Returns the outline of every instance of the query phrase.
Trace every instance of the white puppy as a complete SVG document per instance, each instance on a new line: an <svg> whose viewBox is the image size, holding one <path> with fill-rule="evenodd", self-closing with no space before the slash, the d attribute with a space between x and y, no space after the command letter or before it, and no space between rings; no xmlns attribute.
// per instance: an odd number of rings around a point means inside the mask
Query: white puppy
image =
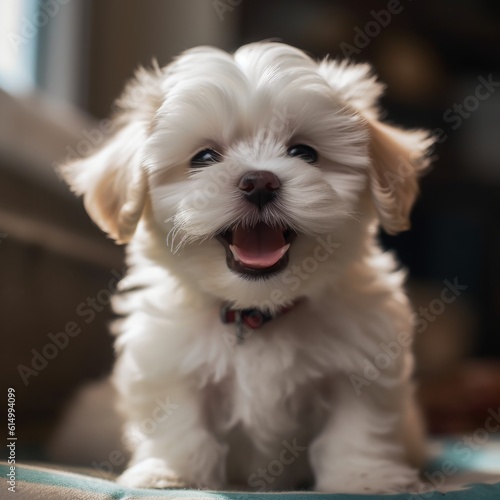
<svg viewBox="0 0 500 500"><path fill-rule="evenodd" d="M118 357L113 377L128 435L134 435L131 462L118 481L132 487L195 487L219 489L233 483L260 490L292 488L305 481L314 481L316 490L328 492L389 492L410 489L418 483L417 463L422 454L423 435L413 400L410 310L393 257L382 251L376 237L379 223L391 234L408 228L409 213L417 192L417 178L427 165L428 134L421 131L406 131L380 122L377 102L383 88L370 73L370 66L327 60L318 63L299 50L280 43L254 43L241 48L232 55L209 46L188 50L167 67L139 71L119 100L118 130L99 152L64 167L64 175L96 223L119 243L127 243L128 273L114 302L114 311L125 316L114 327Z"/></svg>

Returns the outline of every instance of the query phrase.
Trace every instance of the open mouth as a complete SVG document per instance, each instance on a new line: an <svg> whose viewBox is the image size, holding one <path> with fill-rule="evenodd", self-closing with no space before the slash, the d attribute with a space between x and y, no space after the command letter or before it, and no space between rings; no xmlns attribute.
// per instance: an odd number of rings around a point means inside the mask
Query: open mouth
<svg viewBox="0 0 500 500"><path fill-rule="evenodd" d="M289 258L289 248L296 236L295 232L288 228L274 228L260 221L258 224L250 228L245 228L238 226L232 229L223 231L217 235L218 240L222 243L226 251L226 259L228 268L247 277L259 278L275 274L281 271L287 266Z"/></svg>

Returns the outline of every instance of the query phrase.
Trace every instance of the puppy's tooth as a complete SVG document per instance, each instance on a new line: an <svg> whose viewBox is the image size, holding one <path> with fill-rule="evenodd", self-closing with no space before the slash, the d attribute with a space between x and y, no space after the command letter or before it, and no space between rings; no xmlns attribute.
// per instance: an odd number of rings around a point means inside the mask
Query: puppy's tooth
<svg viewBox="0 0 500 500"><path fill-rule="evenodd" d="M229 247L232 253L235 260L235 261L239 262L240 260L238 255L233 245L229 245Z"/></svg>
<svg viewBox="0 0 500 500"><path fill-rule="evenodd" d="M281 252L282 257L288 250L290 248L290 244L288 244L283 247L282 246Z"/></svg>

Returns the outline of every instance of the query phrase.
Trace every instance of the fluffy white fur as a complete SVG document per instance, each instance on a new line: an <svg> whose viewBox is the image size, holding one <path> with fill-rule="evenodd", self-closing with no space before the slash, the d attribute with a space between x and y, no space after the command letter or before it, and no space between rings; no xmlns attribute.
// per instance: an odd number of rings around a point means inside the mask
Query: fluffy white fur
<svg viewBox="0 0 500 500"><path fill-rule="evenodd" d="M410 310L402 285L404 277L391 255L381 251L376 236L379 223L391 234L408 228L408 215L417 192L417 176L426 166L427 133L403 130L380 122L377 101L383 89L371 74L369 66L328 60L318 63L299 50L281 43L257 43L244 46L232 55L209 46L188 50L166 68L139 71L120 99L119 132L96 154L64 167L64 174L96 223L119 243L127 243L128 273L114 302L115 310L126 317L115 324L117 359L113 380L127 431L137 434L129 466L118 481L133 487L186 486L219 489L230 483L258 489L292 488L304 480L313 479L316 490L328 492L388 492L409 490L418 483L417 463L422 454L423 435L415 408L411 381L412 359L408 343L400 344L400 333L411 331ZM213 235L236 224L251 225L260 220L293 228L299 235L291 247L288 269L266 280L248 280L228 269L224 248ZM273 312L300 299L295 307L254 332L241 344L235 343L235 325L223 325L218 317L222 301L230 301L238 308L258 307ZM261 212L243 198L236 185L245 172L259 169L274 172L283 183L279 203L266 205ZM373 379L367 379L367 366L376 362L382 343L399 342L402 352ZM277 475L261 476L280 456L284 443L294 442L305 449ZM193 170L189 160L204 147L214 147L224 155L220 163ZM307 143L320 153L317 166L286 154L287 146ZM166 418L159 418L158 402L167 399L175 406ZM359 377L368 381L359 391L354 389Z"/></svg>

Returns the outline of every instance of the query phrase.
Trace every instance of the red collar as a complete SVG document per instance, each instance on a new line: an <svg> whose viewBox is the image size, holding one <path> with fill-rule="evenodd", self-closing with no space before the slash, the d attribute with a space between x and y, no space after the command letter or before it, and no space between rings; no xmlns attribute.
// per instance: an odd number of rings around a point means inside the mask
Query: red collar
<svg viewBox="0 0 500 500"><path fill-rule="evenodd" d="M272 314L261 310L257 308L237 309L233 309L229 303L223 303L220 312L221 321L225 324L234 323L236 324L236 334L240 343L245 337L245 329L248 328L254 330L261 328L266 323L277 317L291 310L296 304L296 302L291 305L280 309Z"/></svg>

